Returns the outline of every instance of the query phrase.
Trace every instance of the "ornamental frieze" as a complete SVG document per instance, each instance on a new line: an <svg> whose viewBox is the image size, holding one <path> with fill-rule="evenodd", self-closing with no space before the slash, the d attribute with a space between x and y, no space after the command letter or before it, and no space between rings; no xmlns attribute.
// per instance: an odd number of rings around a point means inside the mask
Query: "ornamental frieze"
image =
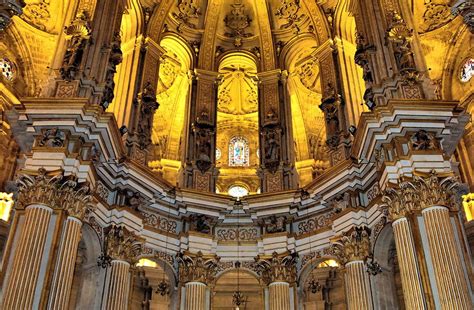
<svg viewBox="0 0 474 310"><path fill-rule="evenodd" d="M44 168L40 168L37 172L22 174L17 181L19 192L18 198L16 206L19 210L33 204L40 204L48 206L54 209L61 209L67 211L68 214L79 219L83 219L86 213L89 213L94 207L92 203L92 193L87 183L79 183L77 177L73 175L65 177L62 171L47 172Z"/></svg>
<svg viewBox="0 0 474 310"><path fill-rule="evenodd" d="M241 228L233 227L228 228L216 228L216 232L217 240L224 241L228 241L241 240L239 241L255 240L260 237L259 229L252 227L239 227Z"/></svg>
<svg viewBox="0 0 474 310"><path fill-rule="evenodd" d="M297 226L298 228L298 235L299 235L312 232L318 229L329 227L332 225L332 216L336 213L333 211L331 211L324 214L299 222Z"/></svg>
<svg viewBox="0 0 474 310"><path fill-rule="evenodd" d="M142 211L141 214L143 217L143 223L146 225L153 227L162 231L163 231L176 234L177 232L177 226L178 226L176 221L165 218L149 212Z"/></svg>

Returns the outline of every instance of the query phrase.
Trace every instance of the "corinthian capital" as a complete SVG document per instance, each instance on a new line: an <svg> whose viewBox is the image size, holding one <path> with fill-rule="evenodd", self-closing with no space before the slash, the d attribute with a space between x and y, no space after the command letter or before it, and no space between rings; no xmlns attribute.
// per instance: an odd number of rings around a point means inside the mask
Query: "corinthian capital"
<svg viewBox="0 0 474 310"><path fill-rule="evenodd" d="M257 272L261 275L263 280L267 285L273 282L281 281L283 282L292 283L296 281L297 272L296 268L297 258L297 254L293 253L289 254L287 253L280 255L274 252L270 258L266 258L258 256L255 259L257 266Z"/></svg>
<svg viewBox="0 0 474 310"><path fill-rule="evenodd" d="M345 264L352 261L362 260L366 260L370 253L370 229L364 226L362 227L357 227L350 231L345 233L336 240L333 245L332 252Z"/></svg>
<svg viewBox="0 0 474 310"><path fill-rule="evenodd" d="M204 256L200 250L197 254L185 253L179 253L177 257L177 261L179 266L179 280L181 283L194 282L201 282L207 284L213 281L217 273L218 269L218 264L220 257L214 255L210 256Z"/></svg>
<svg viewBox="0 0 474 310"><path fill-rule="evenodd" d="M399 180L398 185L393 185L385 190L382 200L388 205L389 215L392 221L399 218L404 217L409 213L433 206L444 206L454 211L458 209L458 201L460 185L458 178L452 175L442 175L432 171L428 174L417 173L413 178L404 180Z"/></svg>
<svg viewBox="0 0 474 310"><path fill-rule="evenodd" d="M17 181L19 192L16 208L21 209L33 204L40 204L48 206L54 209L63 209L71 216L75 217L82 220L85 214L95 207L91 203L92 197L89 185L83 183L79 183L76 176L72 175L65 177L62 170L47 172L44 168L40 168L37 172L31 172L20 175Z"/></svg>
<svg viewBox="0 0 474 310"><path fill-rule="evenodd" d="M142 246L142 240L133 232L122 226L111 225L105 229L105 234L104 245L107 256L114 260L119 260L134 264L140 254Z"/></svg>

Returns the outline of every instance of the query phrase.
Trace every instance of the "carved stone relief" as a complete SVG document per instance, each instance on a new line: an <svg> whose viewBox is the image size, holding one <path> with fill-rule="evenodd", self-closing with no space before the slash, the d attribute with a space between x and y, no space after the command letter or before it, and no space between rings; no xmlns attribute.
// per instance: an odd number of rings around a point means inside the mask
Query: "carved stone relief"
<svg viewBox="0 0 474 310"><path fill-rule="evenodd" d="M301 8L299 0L282 0L280 7L276 10L275 14L279 19L284 21L285 23L280 26L280 30L281 29L293 28L295 33L298 33L300 30L298 24L305 16L300 10Z"/></svg>
<svg viewBox="0 0 474 310"><path fill-rule="evenodd" d="M251 37L253 34L246 32L246 29L249 28L252 20L246 10L245 6L242 2L242 0L234 0L235 3L231 4L232 10L225 16L224 21L225 25L230 29L230 32L225 32L225 36L229 37L234 39L234 46L238 47L242 46L242 38Z"/></svg>

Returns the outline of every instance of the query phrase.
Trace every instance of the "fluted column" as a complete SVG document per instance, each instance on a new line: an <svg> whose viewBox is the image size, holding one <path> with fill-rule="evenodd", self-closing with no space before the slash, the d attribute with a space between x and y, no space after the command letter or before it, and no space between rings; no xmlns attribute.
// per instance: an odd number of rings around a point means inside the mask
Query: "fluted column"
<svg viewBox="0 0 474 310"><path fill-rule="evenodd" d="M442 309L470 309L472 305L468 288L462 265L461 258L456 248L457 243L454 236L454 231L451 224L448 207L439 206L433 206L423 209L422 214L426 228L426 232L430 250L430 254L433 265L440 301Z"/></svg>
<svg viewBox="0 0 474 310"><path fill-rule="evenodd" d="M128 308L128 299L130 283L130 263L120 260L113 260L107 277L106 284L107 282L106 292L105 309L116 310L124 310Z"/></svg>
<svg viewBox="0 0 474 310"><path fill-rule="evenodd" d="M112 225L105 229L105 237L104 246L105 252L101 258L106 260L103 262L106 267L110 260L110 269L107 270L106 285L103 298L103 309L119 310L128 308L128 300L131 277L130 272L130 268L136 261L141 249L141 239L135 235L135 233L122 226Z"/></svg>
<svg viewBox="0 0 474 310"><path fill-rule="evenodd" d="M4 287L4 292L3 309L25 309L32 308L32 306L38 280L41 262L48 233L48 228L53 210L46 206L37 204L28 206L25 211L25 219L16 249L14 254L12 270L7 283Z"/></svg>
<svg viewBox="0 0 474 310"><path fill-rule="evenodd" d="M206 293L207 285L201 282L189 282L185 284L186 295L185 306L185 310L204 310L206 305Z"/></svg>
<svg viewBox="0 0 474 310"><path fill-rule="evenodd" d="M369 279L369 276L366 270L364 261L360 260L352 261L345 264L346 297L347 297L348 307L349 310L373 309L372 301L372 297Z"/></svg>
<svg viewBox="0 0 474 310"><path fill-rule="evenodd" d="M392 224L400 271L405 305L407 309L426 309L426 307L419 268L417 260L413 238L409 224L409 222L405 216L394 221Z"/></svg>
<svg viewBox="0 0 474 310"><path fill-rule="evenodd" d="M370 229L364 226L356 227L338 237L333 246L333 252L345 266L345 282L348 310L373 309L372 295L369 276L367 271L365 262L370 253Z"/></svg>
<svg viewBox="0 0 474 310"><path fill-rule="evenodd" d="M279 282L273 282L269 284L269 302L270 310L290 310L290 286L288 282L283 282L277 281Z"/></svg>
<svg viewBox="0 0 474 310"><path fill-rule="evenodd" d="M65 222L58 251L58 257L56 263L52 284L48 306L48 309L65 309L68 307L75 265L76 262L77 250L81 237L81 233L82 221L75 217L69 216Z"/></svg>

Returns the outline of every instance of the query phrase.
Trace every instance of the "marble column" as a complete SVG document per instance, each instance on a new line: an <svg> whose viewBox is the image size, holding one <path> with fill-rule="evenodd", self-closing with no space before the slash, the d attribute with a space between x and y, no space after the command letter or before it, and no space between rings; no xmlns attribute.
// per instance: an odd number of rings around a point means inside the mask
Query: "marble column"
<svg viewBox="0 0 474 310"><path fill-rule="evenodd" d="M106 289L105 298L104 309L117 310L124 310L128 309L128 300L130 284L130 263L122 260L114 260L111 262L111 266L108 272L106 283Z"/></svg>
<svg viewBox="0 0 474 310"><path fill-rule="evenodd" d="M448 207L438 206L432 206L422 210L422 214L425 224L427 237L430 251L430 255L433 265L439 297L442 309L471 309L472 303L462 264L462 260L456 247L457 242L455 238L454 231L450 219Z"/></svg>
<svg viewBox="0 0 474 310"><path fill-rule="evenodd" d="M204 310L206 306L206 293L207 285L201 282L189 282L185 284L186 297L185 302L185 310Z"/></svg>
<svg viewBox="0 0 474 310"><path fill-rule="evenodd" d="M48 234L48 230L51 218L53 212L52 208L38 204L26 206L24 222L22 226L17 246L15 250L11 272L7 282L4 287L3 300L3 304L2 309L25 309L32 308L34 298L46 241Z"/></svg>
<svg viewBox="0 0 474 310"><path fill-rule="evenodd" d="M289 283L285 282L277 281L279 282L273 282L268 285L269 289L269 310L290 310L290 287Z"/></svg>
<svg viewBox="0 0 474 310"><path fill-rule="evenodd" d="M73 278L78 246L81 238L82 221L75 217L69 216L68 217L65 222L58 251L58 255L56 263L48 305L48 309L64 309L68 308Z"/></svg>
<svg viewBox="0 0 474 310"><path fill-rule="evenodd" d="M367 310L373 309L372 301L372 297L369 278L369 275L366 270L364 261L360 260L354 260L356 261L351 261L345 264L346 297L347 297L348 307L349 310L358 310L362 309Z"/></svg>
<svg viewBox="0 0 474 310"><path fill-rule="evenodd" d="M405 305L407 309L426 309L426 305L423 290L418 262L416 256L416 252L413 238L409 223L406 217L401 217L393 222L392 224L400 271Z"/></svg>

